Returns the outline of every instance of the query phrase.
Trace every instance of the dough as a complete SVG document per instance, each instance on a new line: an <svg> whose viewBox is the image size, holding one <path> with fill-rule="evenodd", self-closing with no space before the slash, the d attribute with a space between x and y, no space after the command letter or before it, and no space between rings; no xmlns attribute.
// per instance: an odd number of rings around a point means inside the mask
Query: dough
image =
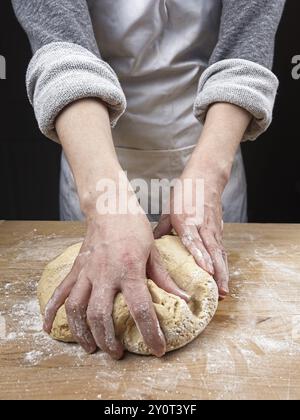
<svg viewBox="0 0 300 420"><path fill-rule="evenodd" d="M186 345L199 335L206 327L214 316L218 303L218 291L214 279L197 265L192 257L181 243L178 237L169 235L155 241L166 267L174 281L191 295L192 299L188 304L180 298L164 291L156 286L152 281L148 279L148 285L159 321L167 341L167 351L174 350ZM82 244L76 244L66 249L64 253L47 265L42 275L38 288L38 296L42 314L44 314L45 307L55 289L63 280L69 272ZM116 334L123 343L125 348L131 352L146 355L152 354L145 344L129 312L122 294L120 292L115 299L113 315ZM51 334L54 339L66 342L74 342L68 326L65 309L63 306L58 312Z"/></svg>

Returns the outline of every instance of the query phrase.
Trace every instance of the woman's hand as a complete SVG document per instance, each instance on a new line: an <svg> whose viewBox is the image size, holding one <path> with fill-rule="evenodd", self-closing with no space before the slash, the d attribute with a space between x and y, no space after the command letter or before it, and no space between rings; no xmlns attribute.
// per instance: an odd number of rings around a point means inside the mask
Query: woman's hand
<svg viewBox="0 0 300 420"><path fill-rule="evenodd" d="M181 191L175 188L172 195L170 209L170 214L162 215L160 220L154 232L156 238L169 233L174 228L176 232L187 249L193 256L198 265L209 273L214 276L218 286L220 298L225 298L229 291L228 285L229 275L227 257L223 244L223 226L222 215L221 188L217 186L217 181L204 178L205 169L203 175L197 170L197 177L192 173L185 172L180 179L181 185L184 185L184 180L188 179L192 188L189 189L189 194L184 194L185 200L180 207L184 210L180 213L176 212L177 205L182 199ZM202 204L203 210L195 208L196 194L203 199ZM204 196L202 189L197 191L197 179L204 180ZM190 209L194 209L192 213Z"/></svg>
<svg viewBox="0 0 300 420"><path fill-rule="evenodd" d="M145 342L156 356L160 357L166 352L166 346L165 339L160 327L146 282L146 266L151 275L151 279L160 287L187 300L187 295L178 288L167 273L160 260L159 255L154 246L154 240L151 227L144 214L138 215L114 215L96 216L88 219L86 236L79 255L76 260L71 271L62 284L58 287L46 308L44 328L50 334L57 310L65 303L69 326L74 338L88 353L92 353L98 347L107 352L117 360L123 356L123 346L115 335L112 315L114 299L118 292L122 292L130 311Z"/></svg>
<svg viewBox="0 0 300 420"><path fill-rule="evenodd" d="M168 233L174 228L185 246L194 257L199 266L214 276L218 286L220 298L224 298L229 292L229 276L227 258L223 243L222 203L220 198L229 179L235 154L246 129L251 119L251 115L243 109L228 103L216 103L209 108L203 130L197 146L181 176L180 181L188 180L192 187L186 195L180 194L180 190L175 189L171 198L170 214L163 215L155 231L155 238ZM201 197L201 192L198 188L197 180L203 180L204 192L201 200L197 204L196 196ZM175 211L181 201L183 212Z"/></svg>
<svg viewBox="0 0 300 420"><path fill-rule="evenodd" d="M74 103L64 109L56 121L56 129L74 175L82 209L87 221L87 233L81 250L70 273L57 289L46 307L44 329L50 334L57 310L65 303L69 325L73 336L87 352L92 353L99 347L118 360L123 354L122 344L115 335L112 315L114 299L118 292L122 292L130 311L145 342L155 355L162 356L166 350L166 343L158 321L146 283L147 274L160 287L187 300L187 295L176 286L164 268L154 244L154 238L150 224L142 210L133 215L130 211L125 214L103 214L97 207L99 195L97 188L98 182L106 179L114 182L120 193L119 197L127 198L127 203L134 204L133 209L138 210L139 205L118 162L113 145L107 109L99 100L85 99Z"/></svg>

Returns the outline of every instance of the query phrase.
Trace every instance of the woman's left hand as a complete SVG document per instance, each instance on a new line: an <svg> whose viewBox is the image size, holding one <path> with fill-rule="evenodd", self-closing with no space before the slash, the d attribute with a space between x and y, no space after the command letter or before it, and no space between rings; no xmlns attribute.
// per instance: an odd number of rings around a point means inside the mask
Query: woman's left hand
<svg viewBox="0 0 300 420"><path fill-rule="evenodd" d="M226 253L223 244L223 231L222 208L221 198L222 192L221 182L219 183L217 179L206 177L201 174L208 173L204 168L202 172L197 170L197 174L193 171L186 170L179 180L181 185L189 185L189 192L183 186L183 190L187 193L183 194L181 188L174 188L172 193L170 207L170 213L162 215L154 233L155 239L170 233L173 227L184 245L193 256L198 265L209 273L214 276L219 290L219 295L221 299L225 298L229 291L228 285L229 281L229 273ZM204 183L204 195L203 189L198 187L201 185L201 178ZM175 210L180 208L180 203L182 211L179 212ZM198 207L195 206L197 194ZM183 181L188 180L186 184Z"/></svg>
<svg viewBox="0 0 300 420"><path fill-rule="evenodd" d="M213 275L218 286L220 298L225 298L229 291L229 273L226 253L223 244L222 195L226 185L229 180L235 155L239 145L252 117L248 111L229 103L214 103L208 109L200 139L190 159L179 180L183 182L187 180L188 194L180 194L180 189L174 188L171 200L169 213L162 216L154 233L156 238L169 233L174 228L184 245L194 257L199 266ZM182 204L182 211L178 211L178 204Z"/></svg>

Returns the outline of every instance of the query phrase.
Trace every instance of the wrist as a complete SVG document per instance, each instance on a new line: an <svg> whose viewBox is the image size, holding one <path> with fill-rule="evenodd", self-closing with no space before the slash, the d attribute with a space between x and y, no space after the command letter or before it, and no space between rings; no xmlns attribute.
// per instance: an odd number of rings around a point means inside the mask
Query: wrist
<svg viewBox="0 0 300 420"><path fill-rule="evenodd" d="M87 176L77 181L77 185L78 193L80 204L81 209L86 218L95 217L97 214L97 201L99 197L103 191L103 185L111 186L115 186L115 190L117 190L121 174L124 175L123 170L117 162L108 168L102 167L95 170L89 167L89 172Z"/></svg>
<svg viewBox="0 0 300 420"><path fill-rule="evenodd" d="M208 110L205 123L198 143L184 172L191 174L196 177L202 176L205 180L208 186L213 185L217 188L222 193L229 180L235 156L241 140L246 129L251 119L251 115L243 109L237 106L227 103L215 103Z"/></svg>
<svg viewBox="0 0 300 420"><path fill-rule="evenodd" d="M102 220L103 216L112 215L125 215L131 212L134 214L138 214L142 211L134 191L125 173L120 166L115 168L102 174L91 183L87 185L85 189L81 189L79 194L81 209L88 220Z"/></svg>
<svg viewBox="0 0 300 420"><path fill-rule="evenodd" d="M216 193L222 194L229 180L232 166L232 161L224 160L214 160L209 158L207 159L205 155L200 158L196 159L193 155L182 174L183 178L199 179L203 179L204 183L204 187L206 191L213 189Z"/></svg>

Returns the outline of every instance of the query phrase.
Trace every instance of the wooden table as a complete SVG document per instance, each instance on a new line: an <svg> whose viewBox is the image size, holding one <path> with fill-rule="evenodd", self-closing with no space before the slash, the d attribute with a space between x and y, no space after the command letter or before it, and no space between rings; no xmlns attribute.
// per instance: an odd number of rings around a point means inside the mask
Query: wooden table
<svg viewBox="0 0 300 420"><path fill-rule="evenodd" d="M123 361L115 362L101 352L89 357L77 346L54 342L41 331L41 322L35 294L38 280L46 263L63 251L65 247L81 240L85 229L80 223L50 222L0 222L0 399L7 399L149 399L298 399L300 395L300 225L227 225L225 231L225 244L229 253L231 277L231 297L221 304L214 320L201 336L185 348L171 353L160 359L127 354Z"/></svg>

